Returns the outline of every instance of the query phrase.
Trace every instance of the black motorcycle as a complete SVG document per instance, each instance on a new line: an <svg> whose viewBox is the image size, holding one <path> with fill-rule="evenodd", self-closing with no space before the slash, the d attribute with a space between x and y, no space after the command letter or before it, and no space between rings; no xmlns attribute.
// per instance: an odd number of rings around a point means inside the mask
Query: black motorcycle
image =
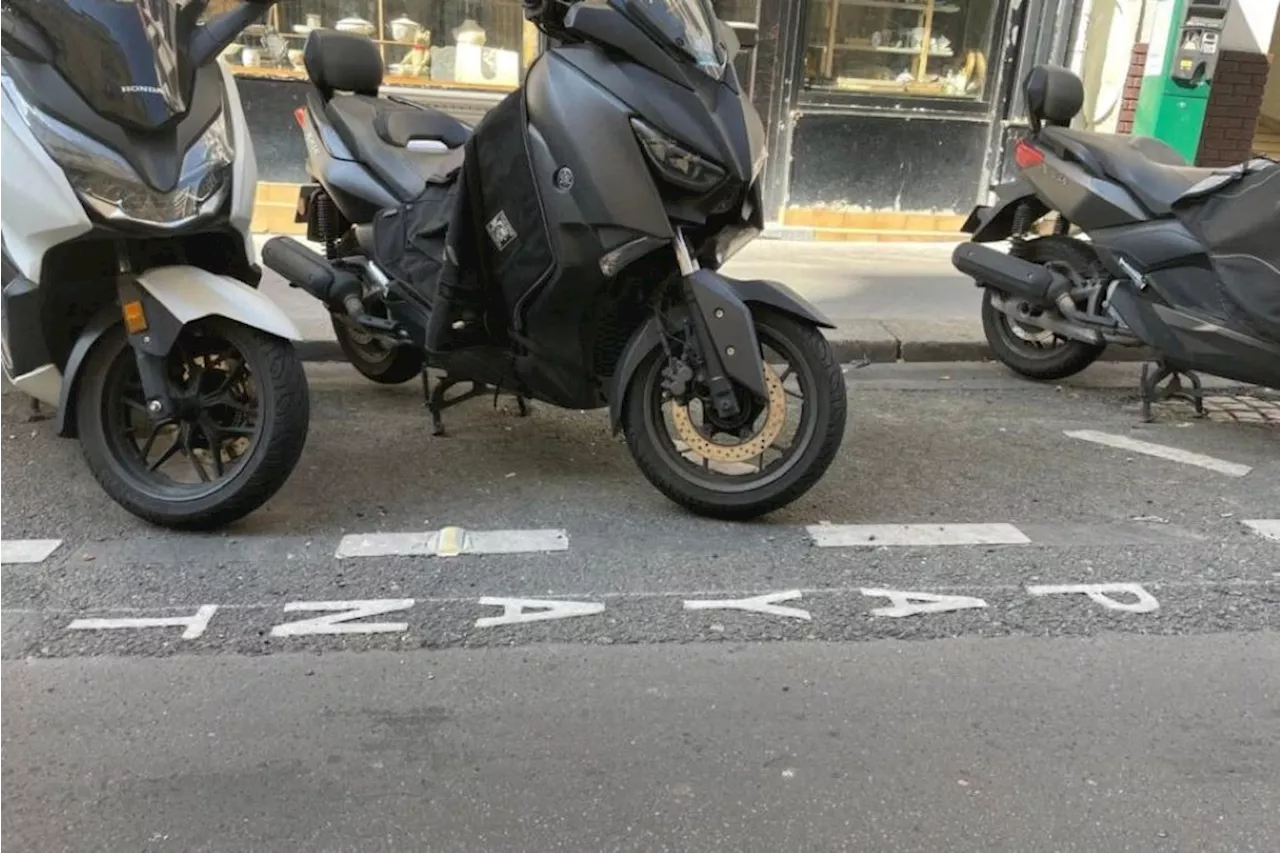
<svg viewBox="0 0 1280 853"><path fill-rule="evenodd" d="M742 520L782 507L806 492L829 466L842 441L847 408L842 373L820 329L832 326L809 302L778 282L732 280L715 271L763 228L759 178L764 162L764 130L730 63L739 43L704 0L613 0L587 3L526 2L525 14L550 37L553 46L530 67L524 86L495 105L473 131L442 112L378 95L384 69L373 42L347 33L313 30L303 52L312 89L296 116L304 134L313 183L299 201L310 239L325 244L327 258L288 238L275 238L263 248L264 263L326 303L335 317L335 331L351 363L375 382L397 383L420 376L439 434L443 409L476 395L504 392L566 408L608 408L613 429L622 430L641 472L664 494L697 514Z"/></svg>
<svg viewBox="0 0 1280 853"><path fill-rule="evenodd" d="M1229 169L1193 168L1171 147L1151 138L1092 133L1068 127L1084 103L1081 80L1063 67L1038 66L1025 80L1032 132L1015 145L1018 179L996 189L997 204L975 208L964 227L973 241L956 247L953 264L986 290L981 314L988 343L998 359L1019 373L1036 379L1057 380L1082 370L1100 356L1108 344L1152 347L1160 357L1155 370L1144 367L1142 382L1144 416L1150 420L1153 401L1182 396L1202 411L1200 371L1235 381L1274 387L1280 383L1280 165L1261 158ZM1033 236L1037 225L1056 212L1052 235ZM1009 239L1009 254L978 244ZM1071 235L1076 228L1089 239Z"/></svg>

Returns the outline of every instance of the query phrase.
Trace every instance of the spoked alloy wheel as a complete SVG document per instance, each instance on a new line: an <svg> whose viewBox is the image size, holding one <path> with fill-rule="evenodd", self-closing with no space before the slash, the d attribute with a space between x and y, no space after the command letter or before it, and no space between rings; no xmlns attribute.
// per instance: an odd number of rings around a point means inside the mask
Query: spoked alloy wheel
<svg viewBox="0 0 1280 853"><path fill-rule="evenodd" d="M207 320L186 326L165 363L174 410L171 417L157 417L148 409L133 352L120 329L114 330L95 347L81 382L77 415L80 436L88 465L107 493L130 512L155 523L179 528L208 529L234 521L259 507L285 482L301 454L309 419L306 379L290 343L228 321Z"/></svg>
<svg viewBox="0 0 1280 853"><path fill-rule="evenodd" d="M741 521L778 509L804 494L823 474L839 449L845 424L846 404L843 376L825 339L816 329L779 314L761 311L755 315L756 328L766 362L767 403L753 400L741 392L742 414L731 424L714 416L709 402L696 397L685 402L674 400L664 387L665 353L655 352L637 373L628 392L624 424L630 449L646 478L672 500L700 515Z"/></svg>

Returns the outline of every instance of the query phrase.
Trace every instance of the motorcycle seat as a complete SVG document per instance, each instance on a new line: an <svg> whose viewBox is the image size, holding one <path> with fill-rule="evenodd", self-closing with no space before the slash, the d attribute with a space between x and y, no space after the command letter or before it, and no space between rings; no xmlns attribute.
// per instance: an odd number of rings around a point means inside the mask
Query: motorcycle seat
<svg viewBox="0 0 1280 853"><path fill-rule="evenodd" d="M1096 133L1055 126L1045 126L1039 137L1060 156L1076 162L1096 176L1113 180L1129 190L1153 216L1168 216L1172 214L1172 206L1185 193L1217 170L1189 166L1178 152L1161 141L1147 137Z"/></svg>
<svg viewBox="0 0 1280 853"><path fill-rule="evenodd" d="M445 172L457 158L453 156L467 140L470 132L465 124L440 111L369 95L334 95L325 108L325 114L357 160L371 170L400 201L406 202L420 196L428 180Z"/></svg>

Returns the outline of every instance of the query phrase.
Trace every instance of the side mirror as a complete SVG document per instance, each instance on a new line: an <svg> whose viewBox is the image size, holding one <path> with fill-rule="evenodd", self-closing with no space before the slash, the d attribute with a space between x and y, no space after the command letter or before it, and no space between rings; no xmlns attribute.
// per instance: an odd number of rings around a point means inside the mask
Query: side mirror
<svg viewBox="0 0 1280 853"><path fill-rule="evenodd" d="M758 28L755 24L736 23L729 26L736 36L741 50L749 50L756 47L758 39Z"/></svg>
<svg viewBox="0 0 1280 853"><path fill-rule="evenodd" d="M216 56L233 41L248 26L257 21L276 0L242 0L238 4L195 29L188 47L189 59L195 67L201 66Z"/></svg>
<svg viewBox="0 0 1280 853"><path fill-rule="evenodd" d="M725 49L729 60L731 61L742 51L742 46L737 33L733 28L720 19L716 20L719 38Z"/></svg>

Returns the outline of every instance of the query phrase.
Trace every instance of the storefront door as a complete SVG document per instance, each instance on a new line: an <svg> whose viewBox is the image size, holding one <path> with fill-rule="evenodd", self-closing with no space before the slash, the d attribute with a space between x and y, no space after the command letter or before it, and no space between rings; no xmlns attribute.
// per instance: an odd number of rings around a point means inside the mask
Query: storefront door
<svg viewBox="0 0 1280 853"><path fill-rule="evenodd" d="M778 222L854 232L872 230L924 231L953 228L999 172L1009 123L1020 107L1014 86L1034 61L1064 57L1075 0L764 0L760 11L761 35L756 77L757 92L766 92L772 157L766 176L766 207Z"/></svg>

